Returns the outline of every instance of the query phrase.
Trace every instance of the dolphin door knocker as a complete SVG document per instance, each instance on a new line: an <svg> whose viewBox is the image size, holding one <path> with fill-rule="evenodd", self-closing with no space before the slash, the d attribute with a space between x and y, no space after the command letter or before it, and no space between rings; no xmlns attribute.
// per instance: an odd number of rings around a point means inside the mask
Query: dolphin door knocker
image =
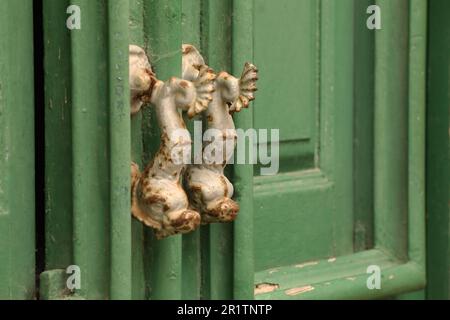
<svg viewBox="0 0 450 320"><path fill-rule="evenodd" d="M146 225L156 229L156 237L159 239L177 234L187 233L197 228L200 223L200 214L196 211L189 209L188 199L181 185L181 176L185 166L182 157L190 153L191 143L191 138L182 118L177 110L179 108L188 112L190 118L205 110L212 99L215 75L212 70L205 65L197 66L190 81L184 79L172 78L165 82L158 80L152 70L147 57L143 49L137 46L130 45L130 85L131 113L133 114L139 111L143 104L150 103L156 108L156 113L161 132L161 144L159 150L141 174L135 162L131 166L131 190L132 214Z"/></svg>
<svg viewBox="0 0 450 320"><path fill-rule="evenodd" d="M203 114L207 121L209 129L215 130L215 137L211 142L203 144L203 164L188 165L184 175L183 183L188 194L191 206L202 214L202 223L227 222L232 221L236 218L240 205L231 199L234 192L233 186L224 174L224 168L233 156L234 149L236 145L237 136L234 123L231 114L249 106L250 101L254 100L254 92L257 91L256 84L258 78L256 66L246 63L240 79L234 77L225 72L220 72L215 81L215 91L209 107ZM197 49L190 45L183 45L183 79L191 80L195 79L195 71L200 65L204 65L204 61ZM210 159L214 154L209 155L206 149L215 150L223 150L218 157L214 157L215 162Z"/></svg>

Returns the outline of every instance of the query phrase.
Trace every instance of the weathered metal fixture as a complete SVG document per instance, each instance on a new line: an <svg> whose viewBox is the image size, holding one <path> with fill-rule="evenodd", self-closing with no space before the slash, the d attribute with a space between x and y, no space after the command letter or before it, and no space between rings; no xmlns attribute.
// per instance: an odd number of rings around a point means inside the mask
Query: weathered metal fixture
<svg viewBox="0 0 450 320"><path fill-rule="evenodd" d="M187 196L181 185L181 176L186 164L180 157L190 154L191 138L182 118L177 110L179 108L186 111L191 118L206 109L212 99L215 75L211 69L204 64L196 66L192 72L191 81L173 77L166 82L158 80L152 70L144 50L138 46L130 45L130 85L131 113L133 114L139 111L144 103L151 103L155 108L158 121L161 131L161 144L159 150L141 174L136 163L131 164L132 194L132 214L146 225L156 229L156 237L159 239L176 234L191 232L200 225L200 214L196 211L190 209Z"/></svg>
<svg viewBox="0 0 450 320"><path fill-rule="evenodd" d="M215 132L214 137L211 142L203 143L203 160L201 164L188 165L184 175L183 184L188 194L191 206L202 214L202 223L225 222L233 221L236 217L240 207L232 198L234 191L234 187L224 174L224 168L233 156L233 152L236 145L237 136L233 120L232 113L241 111L241 109L249 106L250 101L254 100L254 93L257 89L256 82L258 78L257 69L253 64L246 63L240 80L225 72L220 72L215 81L215 91L208 109L202 113L208 125L208 130ZM204 65L204 60L196 48L190 45L183 45L183 79L190 80L195 79L195 71L200 65ZM206 149L221 151L219 156L205 152Z"/></svg>

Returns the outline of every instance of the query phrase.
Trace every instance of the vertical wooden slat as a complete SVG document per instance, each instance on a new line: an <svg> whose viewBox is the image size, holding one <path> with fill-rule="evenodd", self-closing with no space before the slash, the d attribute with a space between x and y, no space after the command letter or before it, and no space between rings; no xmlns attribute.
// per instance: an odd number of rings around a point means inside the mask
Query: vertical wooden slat
<svg viewBox="0 0 450 320"><path fill-rule="evenodd" d="M408 123L408 182L407 186L408 194L407 206L408 210L408 248L407 253L409 258L415 266L420 276L417 282L420 288L425 287L427 281L426 274L426 246L425 199L425 165L426 155L425 151L426 131L425 125L426 121L426 90L427 20L427 0L410 0L409 5L409 54L408 71L409 75L408 82L408 111L407 115ZM425 292L422 290L398 297L401 299L407 299L416 300L425 298ZM445 277L438 280L444 282L449 279ZM447 252L441 252L444 256Z"/></svg>
<svg viewBox="0 0 450 320"><path fill-rule="evenodd" d="M45 186L46 200L45 231L46 235L45 266L46 270L57 269L63 269L72 264L73 253L72 192L72 146L71 133L72 128L71 67L71 53L70 30L59 26L65 26L67 16L65 12L70 3L70 0L43 0L44 43L45 99Z"/></svg>
<svg viewBox="0 0 450 320"><path fill-rule="evenodd" d="M450 157L449 150L449 112L450 98L449 94L450 84L449 78L450 60L450 20L448 16L450 12L450 1L444 0L430 0L429 5L429 15L428 80L427 113L426 117L427 123L426 187L427 191L426 197L427 227L427 299L450 299L450 279L449 206Z"/></svg>
<svg viewBox="0 0 450 320"><path fill-rule="evenodd" d="M254 274L255 270L254 263L253 214L253 166L248 164L240 164L234 166L234 182L236 193L236 198L240 206L239 218L234 223L234 267L233 271L234 277L234 299L253 299L254 295ZM253 1L243 0L233 0L232 45L232 73L239 74L242 70L243 63L253 61ZM235 122L236 128L246 129L253 128L253 116L252 112L245 112L251 110L252 106L240 113L235 117Z"/></svg>
<svg viewBox="0 0 450 320"><path fill-rule="evenodd" d="M354 5L353 0L343 0L338 2L331 0L322 0L321 5L321 59L320 64L321 68L320 75L320 115L321 141L319 155L320 168L334 184L333 206L331 218L333 225L332 231L333 235L333 241L330 245L334 256L351 254L353 250L353 238L352 234L353 226L353 144L348 142L353 140L353 127L349 121L353 118L353 84L354 78L353 67L354 63L353 56L353 16ZM342 125L346 123L350 125Z"/></svg>
<svg viewBox="0 0 450 320"><path fill-rule="evenodd" d="M29 0L1 1L0 6L0 299L30 299L34 297L35 263L35 246L34 211L35 207L34 172L34 125L33 38L33 2Z"/></svg>
<svg viewBox="0 0 450 320"><path fill-rule="evenodd" d="M200 230L195 231L182 236L182 299L200 299L201 275L200 241ZM201 27L200 23L201 7L201 0L182 0L182 39L183 43L188 43L193 45L200 49L200 33ZM186 125L191 134L193 134L194 122L188 118L188 117L185 111L183 115Z"/></svg>
<svg viewBox="0 0 450 320"><path fill-rule="evenodd" d="M205 265L203 269L206 278L205 285L209 287L206 290L209 299L232 299L233 293L233 226L230 222L226 224L211 224L209 227L209 232L205 233L207 243L203 242L206 246L202 250L207 250L206 257L209 261ZM226 0L222 1L204 1L202 10L202 51L207 62L216 72L225 71L230 72L231 68L230 50L231 48L231 1ZM238 66L235 71L235 75L240 76L241 71ZM241 112L252 114L252 110L244 110ZM240 214L238 219L242 219Z"/></svg>
<svg viewBox="0 0 450 320"><path fill-rule="evenodd" d="M181 0L147 0L145 4L146 23L145 30L147 37L148 52L150 53L152 66L153 66L158 78L164 81L168 80L171 76L181 76L181 47L182 43L181 18ZM182 237L179 235L160 240L152 239L147 245L151 245L151 260L147 268L150 275L150 297L153 299L180 299L182 296ZM155 134L156 130L152 132L157 125L156 121L152 121L152 127L147 129L144 134L146 135L144 148L150 149L155 153L159 140L159 136ZM148 115L145 121L149 119Z"/></svg>
<svg viewBox="0 0 450 320"><path fill-rule="evenodd" d="M132 219L132 267L133 299L144 299L146 283L144 261L144 227L142 223L136 219ZM130 0L130 43L144 47L144 4L143 0ZM132 160L142 168L143 147L142 140L142 112L141 112L131 117L131 148Z"/></svg>
<svg viewBox="0 0 450 320"><path fill-rule="evenodd" d="M110 218L111 222L110 237L111 254L110 299L131 299L132 288L131 283L131 234L130 195L130 112L129 85L128 81L129 73L128 59L129 45L129 0L108 0L109 63L109 126L110 148Z"/></svg>
<svg viewBox="0 0 450 320"><path fill-rule="evenodd" d="M376 32L375 65L375 111L374 115L375 127L375 152L374 167L376 173L374 179L375 237L376 246L387 249L399 258L406 258L407 248L407 212L408 194L407 189L408 167L408 147L405 142L408 138L407 120L408 82L408 1L404 0L393 1L385 0L376 1L383 13L383 29Z"/></svg>
<svg viewBox="0 0 450 320"><path fill-rule="evenodd" d="M81 268L81 289L75 293L87 299L105 299L109 297L110 264L110 243L109 238L110 232L109 164L108 113L108 46L106 34L107 26L105 1L75 0L71 3L80 6L82 15L81 30L71 30L72 58L72 141L73 163L73 206L74 242L74 263Z"/></svg>
<svg viewBox="0 0 450 320"><path fill-rule="evenodd" d="M425 210L425 138L426 72L427 20L427 0L411 0L409 10L410 19L409 24L409 81L408 85L409 95L409 111L408 116L409 124L408 139L409 137L408 152L408 225L409 229L408 238L408 257L422 267L425 273L425 221L422 214Z"/></svg>
<svg viewBox="0 0 450 320"><path fill-rule="evenodd" d="M373 4L374 0L360 0L354 2L355 9L354 12L355 22L354 31L355 35L354 58L354 129L354 226L354 251L360 251L373 248L373 221L374 217L373 208L373 159L374 155L373 151L374 127L373 129L374 101L374 40L375 32L366 28L367 15L363 14L369 5Z"/></svg>

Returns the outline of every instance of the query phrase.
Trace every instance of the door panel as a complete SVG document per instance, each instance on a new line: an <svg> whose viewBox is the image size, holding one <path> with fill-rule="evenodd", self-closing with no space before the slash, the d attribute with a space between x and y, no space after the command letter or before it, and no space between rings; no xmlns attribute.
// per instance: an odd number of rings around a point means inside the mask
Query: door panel
<svg viewBox="0 0 450 320"><path fill-rule="evenodd" d="M318 161L315 170L298 171L273 177L255 177L255 260L256 270L255 291L257 299L374 298L384 297L423 288L425 279L424 256L424 143L426 16L426 1L416 0L376 1L383 13L383 27L369 35L363 18L370 1L333 1L321 0L320 5L320 55L318 143ZM366 284L368 266L377 266L381 269L382 285L381 290L369 290Z"/></svg>
<svg viewBox="0 0 450 320"><path fill-rule="evenodd" d="M255 1L254 18L255 46L254 50L255 62L262 70L259 94L254 106L254 121L257 128L280 128L280 165L282 173L275 176L255 177L255 256L256 271L281 265L351 253L353 248L352 182L353 67L352 62L353 52L353 5L352 1L341 1L338 6L326 1L299 1L293 0L278 2L268 1Z"/></svg>
<svg viewBox="0 0 450 320"><path fill-rule="evenodd" d="M301 1L290 0L279 2L267 0L254 2L254 63L261 66L259 86L264 89L258 92L258 98L254 104L254 128L270 129L275 128L280 130L281 171L291 171L315 167L317 146L316 141L318 130L317 126L319 106L318 102L319 60L319 37L320 33L318 21L319 16L319 2L313 0Z"/></svg>

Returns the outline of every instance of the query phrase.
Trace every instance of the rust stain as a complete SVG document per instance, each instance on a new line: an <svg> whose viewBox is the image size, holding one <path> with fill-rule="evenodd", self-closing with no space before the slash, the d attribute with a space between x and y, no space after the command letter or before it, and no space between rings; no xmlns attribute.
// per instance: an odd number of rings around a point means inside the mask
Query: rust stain
<svg viewBox="0 0 450 320"><path fill-rule="evenodd" d="M179 83L182 88L186 89L189 85L190 84L186 81L180 81L180 83Z"/></svg>
<svg viewBox="0 0 450 320"><path fill-rule="evenodd" d="M145 199L146 203L147 203L150 205L156 203L165 203L167 200L168 199L164 196L157 194L149 194L151 195L147 195Z"/></svg>
<svg viewBox="0 0 450 320"><path fill-rule="evenodd" d="M182 54L187 54L193 51L195 49L190 45L183 45L182 50Z"/></svg>

